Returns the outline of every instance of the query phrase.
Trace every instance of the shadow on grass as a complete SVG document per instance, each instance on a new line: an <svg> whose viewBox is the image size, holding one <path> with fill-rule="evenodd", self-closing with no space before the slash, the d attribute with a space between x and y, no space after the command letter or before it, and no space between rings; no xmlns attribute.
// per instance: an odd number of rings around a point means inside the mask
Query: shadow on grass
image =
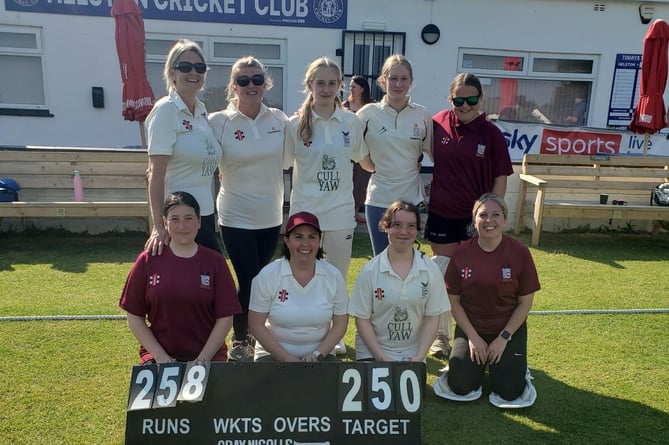
<svg viewBox="0 0 669 445"><path fill-rule="evenodd" d="M489 389L484 387L484 394L479 400L472 402L454 402L437 397L430 386L427 390L426 405L422 412L422 428L423 445L441 445L446 442L461 443L493 444L508 443L551 443L592 444L596 443L661 444L669 443L669 414L638 402L609 397L572 387L536 369L532 371L538 395L536 403L530 408L514 410L502 410L491 405L488 400ZM495 429L486 428L486 424L495 425Z"/></svg>
<svg viewBox="0 0 669 445"><path fill-rule="evenodd" d="M608 265L614 268L623 268L620 263L624 261L669 261L669 233L662 233L656 237L649 234L625 234L617 233L611 234L589 233L542 233L539 246L531 248L550 254L561 254ZM530 233L523 233L517 238L530 247Z"/></svg>
<svg viewBox="0 0 669 445"><path fill-rule="evenodd" d="M137 232L97 235L76 235L57 231L55 232L41 232L37 234L13 234L0 236L0 271L14 271L17 264L35 265L40 264L50 264L53 269L64 272L83 273L87 271L89 263L108 263L133 262L143 247L146 238L145 234Z"/></svg>

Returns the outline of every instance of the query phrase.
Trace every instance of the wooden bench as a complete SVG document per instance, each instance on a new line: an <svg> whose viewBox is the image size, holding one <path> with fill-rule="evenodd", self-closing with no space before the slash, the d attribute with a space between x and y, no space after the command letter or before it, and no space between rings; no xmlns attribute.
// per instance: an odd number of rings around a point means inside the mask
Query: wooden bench
<svg viewBox="0 0 669 445"><path fill-rule="evenodd" d="M538 246L543 220L547 217L555 217L585 219L601 219L611 224L613 220L620 221L642 220L653 221L653 233L657 234L660 228L660 221L669 220L669 207L650 206L650 192L658 183L669 182L669 157L616 156L598 155L593 156L581 155L567 155L529 154L524 156L519 177L520 181L517 210L514 233L519 234L524 224L526 206L533 203L532 215L529 226L532 230L532 244ZM599 194L608 194L608 204L599 204ZM623 205L614 205L613 200L627 202Z"/></svg>
<svg viewBox="0 0 669 445"><path fill-rule="evenodd" d="M20 185L19 202L0 202L0 220L4 217L23 218L27 217L46 218L90 217L102 218L123 217L138 217L144 219L147 233L151 225L147 197L146 170L149 160L145 149L132 149L71 148L55 147L16 147L0 146L0 177L13 179ZM73 177L74 170L79 170L83 181L85 202L74 202Z"/></svg>

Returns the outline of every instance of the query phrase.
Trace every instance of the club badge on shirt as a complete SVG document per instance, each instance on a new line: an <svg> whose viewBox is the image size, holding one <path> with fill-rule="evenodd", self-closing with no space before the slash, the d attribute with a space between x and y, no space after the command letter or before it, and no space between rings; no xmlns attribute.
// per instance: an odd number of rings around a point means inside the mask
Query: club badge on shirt
<svg viewBox="0 0 669 445"><path fill-rule="evenodd" d="M478 144L477 147L476 156L481 158L485 158L486 146L482 144Z"/></svg>
<svg viewBox="0 0 669 445"><path fill-rule="evenodd" d="M507 282L511 281L512 277L511 269L510 266L503 266L501 270L502 276L502 280L503 282Z"/></svg>
<svg viewBox="0 0 669 445"><path fill-rule="evenodd" d="M466 280L472 277L472 268L468 267L463 267L461 270L461 278L464 280Z"/></svg>
<svg viewBox="0 0 669 445"><path fill-rule="evenodd" d="M346 132L342 131L343 142L345 147L348 148L350 147L350 132Z"/></svg>
<svg viewBox="0 0 669 445"><path fill-rule="evenodd" d="M420 282L422 290L421 293L422 297L427 297L428 295L429 287L429 283L425 282L426 283Z"/></svg>
<svg viewBox="0 0 669 445"><path fill-rule="evenodd" d="M375 294L375 298L379 301L382 301L384 297L384 290L381 288L377 288L374 293Z"/></svg>
<svg viewBox="0 0 669 445"><path fill-rule="evenodd" d="M235 139L239 141L243 141L245 139L245 135L243 131L240 129L238 129L234 131Z"/></svg>
<svg viewBox="0 0 669 445"><path fill-rule="evenodd" d="M190 122L190 121L185 119L182 121L182 125L186 128L187 131L191 131L193 130L193 126Z"/></svg>
<svg viewBox="0 0 669 445"><path fill-rule="evenodd" d="M205 272L201 274L200 279L201 280L200 284L202 288L210 288L211 286L211 280L210 275Z"/></svg>
<svg viewBox="0 0 669 445"><path fill-rule="evenodd" d="M412 135L412 139L422 139L422 136L421 127L416 123L415 122L412 130L413 134Z"/></svg>

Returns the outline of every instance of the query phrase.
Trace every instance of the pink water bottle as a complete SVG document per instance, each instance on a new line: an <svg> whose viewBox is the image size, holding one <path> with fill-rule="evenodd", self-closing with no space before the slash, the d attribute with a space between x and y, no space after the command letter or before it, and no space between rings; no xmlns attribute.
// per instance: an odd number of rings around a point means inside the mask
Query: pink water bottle
<svg viewBox="0 0 669 445"><path fill-rule="evenodd" d="M79 202L84 202L84 194L82 180L79 170L75 170L73 179L74 195L74 201Z"/></svg>

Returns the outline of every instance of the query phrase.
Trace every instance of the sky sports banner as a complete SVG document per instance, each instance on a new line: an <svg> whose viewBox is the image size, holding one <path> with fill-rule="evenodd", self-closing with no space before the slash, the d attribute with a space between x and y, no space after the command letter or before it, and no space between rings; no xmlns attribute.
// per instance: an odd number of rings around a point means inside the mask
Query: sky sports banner
<svg viewBox="0 0 669 445"><path fill-rule="evenodd" d="M512 161L520 163L524 154L558 154L565 155L569 154L590 155L600 154L609 155L644 155L644 135L620 131L592 128L570 127L554 127L498 121L496 125L503 133L507 142ZM647 156L669 156L669 141L665 133L658 133L649 136Z"/></svg>
<svg viewBox="0 0 669 445"><path fill-rule="evenodd" d="M347 25L347 0L136 0L143 14L143 19L195 21L199 22L228 23L345 29ZM11 11L110 17L113 0L5 0L5 9Z"/></svg>

